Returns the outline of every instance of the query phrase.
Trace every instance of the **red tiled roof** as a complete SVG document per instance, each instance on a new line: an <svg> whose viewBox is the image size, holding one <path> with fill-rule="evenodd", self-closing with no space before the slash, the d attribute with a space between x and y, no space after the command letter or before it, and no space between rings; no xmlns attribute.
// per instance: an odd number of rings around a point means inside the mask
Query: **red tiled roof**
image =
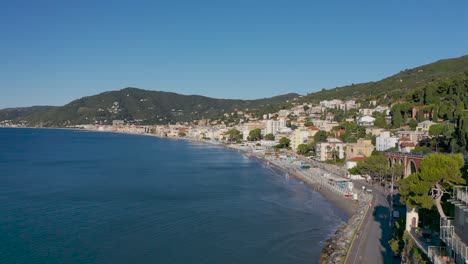
<svg viewBox="0 0 468 264"><path fill-rule="evenodd" d="M317 131L320 129L314 126L306 126L306 128L310 130Z"/></svg>
<svg viewBox="0 0 468 264"><path fill-rule="evenodd" d="M367 157L362 156L358 156L350 159L347 160L350 161L361 161L367 159Z"/></svg>
<svg viewBox="0 0 468 264"><path fill-rule="evenodd" d="M404 137L400 138L400 140L401 142L406 141L411 141L410 138L406 137Z"/></svg>
<svg viewBox="0 0 468 264"><path fill-rule="evenodd" d="M415 147L415 144L411 142L402 142L400 145L400 146L405 147Z"/></svg>

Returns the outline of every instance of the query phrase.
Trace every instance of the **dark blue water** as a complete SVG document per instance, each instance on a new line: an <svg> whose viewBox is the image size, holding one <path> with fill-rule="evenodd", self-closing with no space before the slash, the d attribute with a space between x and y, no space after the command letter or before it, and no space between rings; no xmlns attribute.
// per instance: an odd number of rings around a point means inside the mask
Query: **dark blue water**
<svg viewBox="0 0 468 264"><path fill-rule="evenodd" d="M0 129L0 263L316 263L319 259L322 243L342 221L336 210L321 196L297 181L289 179L256 161L221 147L143 136L63 130L29 129L5 129Z"/></svg>

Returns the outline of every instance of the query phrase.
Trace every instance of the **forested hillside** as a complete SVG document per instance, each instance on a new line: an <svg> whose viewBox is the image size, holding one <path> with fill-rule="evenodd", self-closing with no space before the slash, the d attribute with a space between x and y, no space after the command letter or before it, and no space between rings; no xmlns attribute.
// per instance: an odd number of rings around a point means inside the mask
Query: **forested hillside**
<svg viewBox="0 0 468 264"><path fill-rule="evenodd" d="M26 121L29 125L52 126L64 126L68 125L96 123L110 124L113 119L132 120L144 124L164 124L170 122L199 120L197 119L218 117L224 113L239 110L260 108L277 105L298 96L297 94L289 94L268 98L253 100L242 100L218 99L195 95L183 95L169 92L151 91L134 88L126 88L121 90L106 92L96 95L82 98L60 107L43 107L13 108L0 110L0 120Z"/></svg>
<svg viewBox="0 0 468 264"><path fill-rule="evenodd" d="M411 69L404 70L399 73L376 82L371 82L349 85L332 89L324 89L319 92L309 94L301 98L301 101L308 102L318 102L321 100L358 98L364 101L368 99L383 98L385 97L388 101L397 100L413 90L421 87L438 79L444 78L448 78L468 72L468 55L457 58L440 60L436 62Z"/></svg>

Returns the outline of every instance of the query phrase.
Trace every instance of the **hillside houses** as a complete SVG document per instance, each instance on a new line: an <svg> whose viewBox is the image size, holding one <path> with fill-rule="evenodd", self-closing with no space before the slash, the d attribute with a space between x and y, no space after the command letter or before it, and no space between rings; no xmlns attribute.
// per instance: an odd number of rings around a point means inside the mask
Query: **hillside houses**
<svg viewBox="0 0 468 264"><path fill-rule="evenodd" d="M228 131L233 129L238 130L242 142L248 141L250 132L255 129L259 130L264 141L259 142L260 146L266 146L273 147L278 145L281 139L285 138L289 140L288 146L292 151L297 152L302 144L308 146L312 150L307 154L320 161L328 161L346 160L352 163L370 156L374 150L381 151L390 151L412 152L430 139L429 131L430 127L438 123L428 120L418 123L412 130L407 126L400 129L390 130L387 122L392 120L389 106L377 104L377 101L371 101L366 104L366 108L360 108L360 104L353 100L344 101L336 99L322 101L318 104L301 104L295 103L291 109L281 109L276 112L263 114L259 119L252 113L238 109L231 113L224 114L223 118L230 118L229 122L225 119L200 119L190 123L171 125L151 126L141 130L123 125L117 119L114 123L113 131L134 131L138 133L144 133L148 131L159 136L168 137L185 137L200 140L212 140L221 142L232 143ZM385 118L384 122L380 119L380 127L376 127L376 117ZM317 143L315 137L318 132L323 133ZM352 109L353 111L345 112Z"/></svg>

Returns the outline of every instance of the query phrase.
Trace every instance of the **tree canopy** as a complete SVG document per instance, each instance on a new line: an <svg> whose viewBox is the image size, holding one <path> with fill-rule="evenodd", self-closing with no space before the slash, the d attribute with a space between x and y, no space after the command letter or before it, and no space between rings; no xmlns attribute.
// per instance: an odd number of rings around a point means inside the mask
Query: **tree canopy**
<svg viewBox="0 0 468 264"><path fill-rule="evenodd" d="M267 134L264 136L265 141L266 140L273 141L275 140L275 136L271 133Z"/></svg>
<svg viewBox="0 0 468 264"><path fill-rule="evenodd" d="M280 148L289 148L290 144L290 139L286 138L287 137L283 137L279 140L279 144L275 147Z"/></svg>
<svg viewBox="0 0 468 264"><path fill-rule="evenodd" d="M320 130L314 135L314 142L316 143L321 142L325 142L327 138L327 134L326 131Z"/></svg>
<svg viewBox="0 0 468 264"><path fill-rule="evenodd" d="M461 169L464 165L463 155L459 154L454 154L448 155L446 154L436 153L425 157L421 163L420 170L417 172L412 174L399 182L401 197L409 205L414 207L430 209L434 206L436 206L441 217L446 217L441 205L441 199L447 188L449 188L457 184L464 184L465 181L462 177Z"/></svg>
<svg viewBox="0 0 468 264"><path fill-rule="evenodd" d="M315 150L313 142L308 144L302 144L298 145L297 152L297 153L301 155L308 156Z"/></svg>
<svg viewBox="0 0 468 264"><path fill-rule="evenodd" d="M261 129L259 128L258 128L251 130L249 133L249 135L247 139L250 141L257 141L262 139Z"/></svg>
<svg viewBox="0 0 468 264"><path fill-rule="evenodd" d="M227 138L229 142L236 142L242 140L243 136L241 132L238 130L233 128L228 131L227 132L228 138Z"/></svg>

